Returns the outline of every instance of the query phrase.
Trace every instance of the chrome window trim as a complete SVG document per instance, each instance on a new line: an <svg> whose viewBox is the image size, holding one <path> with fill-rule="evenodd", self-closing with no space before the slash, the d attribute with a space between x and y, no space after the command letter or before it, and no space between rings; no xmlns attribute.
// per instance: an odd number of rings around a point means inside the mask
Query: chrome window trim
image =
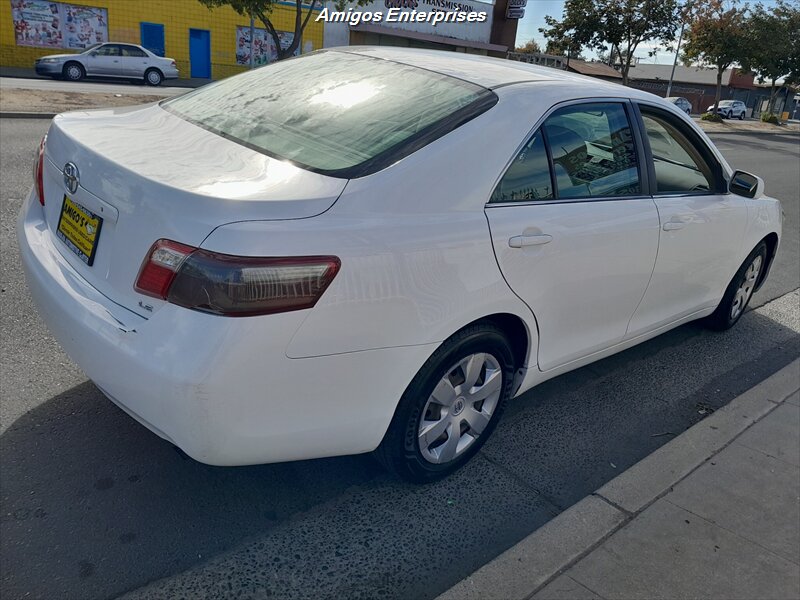
<svg viewBox="0 0 800 600"><path fill-rule="evenodd" d="M652 200L652 197L648 195L633 195L629 196L608 196L580 198L571 199L571 198L547 200L534 200L513 202L489 203L486 205L486 209L495 208L546 205L584 203L589 202L630 201L637 200Z"/></svg>

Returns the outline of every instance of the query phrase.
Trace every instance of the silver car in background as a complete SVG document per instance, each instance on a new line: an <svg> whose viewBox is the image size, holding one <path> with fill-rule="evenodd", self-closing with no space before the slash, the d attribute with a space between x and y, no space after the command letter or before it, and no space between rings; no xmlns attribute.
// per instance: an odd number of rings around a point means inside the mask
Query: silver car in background
<svg viewBox="0 0 800 600"><path fill-rule="evenodd" d="M62 54L45 56L35 61L36 74L75 81L79 81L87 77L96 77L119 78L134 80L142 80L149 85L156 86L160 85L164 79L178 78L178 71L175 61L171 58L160 57L139 45L124 43L106 43L93 46L78 54Z"/></svg>
<svg viewBox="0 0 800 600"><path fill-rule="evenodd" d="M679 109L683 111L688 115L690 115L692 106L690 102L686 98L680 97L668 97L664 99L676 105Z"/></svg>

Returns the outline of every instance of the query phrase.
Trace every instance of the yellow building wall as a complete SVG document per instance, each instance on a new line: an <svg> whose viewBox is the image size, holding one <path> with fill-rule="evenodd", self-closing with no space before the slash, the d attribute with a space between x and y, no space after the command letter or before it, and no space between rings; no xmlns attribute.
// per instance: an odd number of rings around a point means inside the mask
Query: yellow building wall
<svg viewBox="0 0 800 600"><path fill-rule="evenodd" d="M163 24L165 35L165 55L175 60L182 78L190 78L189 28L210 30L212 78L219 79L244 71L248 67L236 65L236 26L250 26L249 17L243 17L227 6L210 10L196 0L74 0L71 4L104 8L108 10L109 41L140 43L140 22ZM65 49L16 46L10 0L0 0L0 66L33 68L35 59L47 54L70 53ZM295 3L276 3L270 17L273 24L278 31L294 31ZM312 50L323 48L323 22L315 22L313 15L303 34L300 52L305 52L310 41ZM256 19L255 26L259 27L261 22Z"/></svg>

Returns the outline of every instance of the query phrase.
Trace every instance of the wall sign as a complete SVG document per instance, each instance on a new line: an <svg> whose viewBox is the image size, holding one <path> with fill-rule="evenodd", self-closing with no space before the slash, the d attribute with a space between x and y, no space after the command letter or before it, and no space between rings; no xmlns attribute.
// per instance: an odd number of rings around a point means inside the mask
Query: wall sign
<svg viewBox="0 0 800 600"><path fill-rule="evenodd" d="M42 0L11 0L12 19L15 33L15 41L17 45L50 48L84 49L94 44L108 42L108 20L107 9Z"/></svg>
<svg viewBox="0 0 800 600"><path fill-rule="evenodd" d="M277 50L273 39L266 29L254 27L253 53L255 67L277 61ZM236 26L236 32L237 45L236 50L236 63L240 65L250 65L250 26ZM278 31L281 48L286 50L294 39L294 32ZM294 54L299 55L299 47Z"/></svg>

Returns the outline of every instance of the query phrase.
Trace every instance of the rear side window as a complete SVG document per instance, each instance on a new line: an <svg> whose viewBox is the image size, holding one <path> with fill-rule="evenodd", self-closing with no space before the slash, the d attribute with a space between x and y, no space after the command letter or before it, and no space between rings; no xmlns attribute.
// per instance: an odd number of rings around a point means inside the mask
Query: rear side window
<svg viewBox="0 0 800 600"><path fill-rule="evenodd" d="M541 200L550 200L554 197L546 150L541 132L537 132L516 157L497 186L492 195L490 202L496 203Z"/></svg>
<svg viewBox="0 0 800 600"><path fill-rule="evenodd" d="M221 81L180 97L162 102L162 107L185 119L220 135L276 158L287 159L310 170L339 177L356 177L374 172L411 153L493 106L497 101L495 94L487 89L452 77L386 60L338 51L324 51L279 62Z"/></svg>
<svg viewBox="0 0 800 600"><path fill-rule="evenodd" d="M553 113L545 122L543 126L552 157L555 182L558 198L580 198L635 195L641 192L636 150L629 121L623 105L618 103L592 103L568 106Z"/></svg>
<svg viewBox="0 0 800 600"><path fill-rule="evenodd" d="M145 52L135 46L121 45L120 48L123 56L128 57L146 57Z"/></svg>
<svg viewBox="0 0 800 600"><path fill-rule="evenodd" d="M694 192L707 192L715 189L713 171L689 139L674 125L666 119L643 108L642 119L653 157L657 193Z"/></svg>

